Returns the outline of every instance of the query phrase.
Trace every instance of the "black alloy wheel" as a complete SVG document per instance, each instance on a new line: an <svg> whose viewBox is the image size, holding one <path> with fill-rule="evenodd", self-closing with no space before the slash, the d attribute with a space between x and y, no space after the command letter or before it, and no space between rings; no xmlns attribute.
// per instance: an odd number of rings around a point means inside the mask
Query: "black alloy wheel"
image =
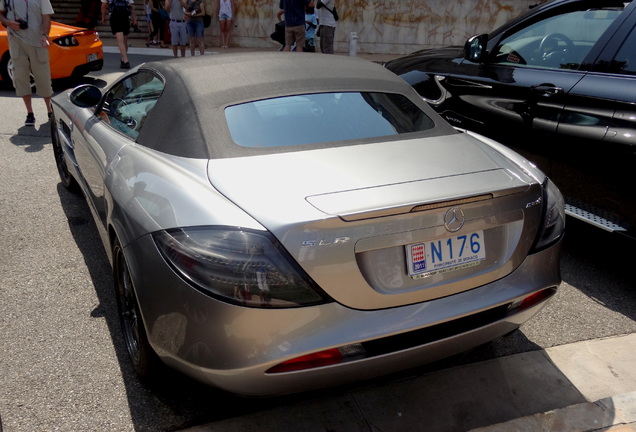
<svg viewBox="0 0 636 432"><path fill-rule="evenodd" d="M149 343L131 277L129 268L121 244L116 239L113 246L113 263L114 281L121 327L128 353L134 370L138 376L144 379L152 379L159 364L159 360Z"/></svg>

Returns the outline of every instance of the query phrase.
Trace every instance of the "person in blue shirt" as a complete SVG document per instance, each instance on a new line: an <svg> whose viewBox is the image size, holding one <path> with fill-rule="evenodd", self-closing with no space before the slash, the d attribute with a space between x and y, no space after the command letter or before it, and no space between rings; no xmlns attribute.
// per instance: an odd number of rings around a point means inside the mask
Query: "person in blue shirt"
<svg viewBox="0 0 636 432"><path fill-rule="evenodd" d="M305 7L314 7L314 0L280 0L279 5L280 8L283 12L285 23L285 46L284 51L291 51L292 47L294 44L298 47L304 47L306 39L305 28ZM297 51L302 52L298 48Z"/></svg>
<svg viewBox="0 0 636 432"><path fill-rule="evenodd" d="M309 52L315 52L315 34L317 26L317 18L313 7L307 7L305 13L306 40L302 51Z"/></svg>

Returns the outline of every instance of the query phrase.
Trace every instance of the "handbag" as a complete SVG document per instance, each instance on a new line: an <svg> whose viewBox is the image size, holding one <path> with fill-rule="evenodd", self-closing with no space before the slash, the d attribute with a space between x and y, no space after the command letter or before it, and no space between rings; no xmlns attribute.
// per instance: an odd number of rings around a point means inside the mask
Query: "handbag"
<svg viewBox="0 0 636 432"><path fill-rule="evenodd" d="M167 11L165 9L161 8L159 8L159 13L161 17L161 20L164 21L169 19L169 15Z"/></svg>
<svg viewBox="0 0 636 432"><path fill-rule="evenodd" d="M212 17L211 15L205 14L203 17L204 28L206 28L210 27L212 21Z"/></svg>

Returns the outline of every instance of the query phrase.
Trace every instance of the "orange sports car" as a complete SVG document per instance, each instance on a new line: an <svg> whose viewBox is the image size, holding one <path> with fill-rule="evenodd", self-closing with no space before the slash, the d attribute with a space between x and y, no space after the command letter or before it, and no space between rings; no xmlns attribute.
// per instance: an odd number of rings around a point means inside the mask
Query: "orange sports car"
<svg viewBox="0 0 636 432"><path fill-rule="evenodd" d="M55 79L84 76L91 71L101 70L103 65L103 45L96 30L89 30L68 25L57 22L52 22L49 36L50 42L50 58L51 78ZM13 64L10 57L6 28L0 26L0 79L4 82L12 80L13 72Z"/></svg>

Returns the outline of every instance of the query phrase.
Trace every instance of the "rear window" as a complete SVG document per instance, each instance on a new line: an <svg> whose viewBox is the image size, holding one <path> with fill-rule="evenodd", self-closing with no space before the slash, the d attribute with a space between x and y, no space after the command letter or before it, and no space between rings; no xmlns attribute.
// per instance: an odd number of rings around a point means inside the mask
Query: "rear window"
<svg viewBox="0 0 636 432"><path fill-rule="evenodd" d="M299 95L262 100L228 107L224 111L233 140L240 146L256 148L314 144L348 140L354 140L390 136L432 129L434 125L433 121L416 105L403 95L386 93L342 92Z"/></svg>

